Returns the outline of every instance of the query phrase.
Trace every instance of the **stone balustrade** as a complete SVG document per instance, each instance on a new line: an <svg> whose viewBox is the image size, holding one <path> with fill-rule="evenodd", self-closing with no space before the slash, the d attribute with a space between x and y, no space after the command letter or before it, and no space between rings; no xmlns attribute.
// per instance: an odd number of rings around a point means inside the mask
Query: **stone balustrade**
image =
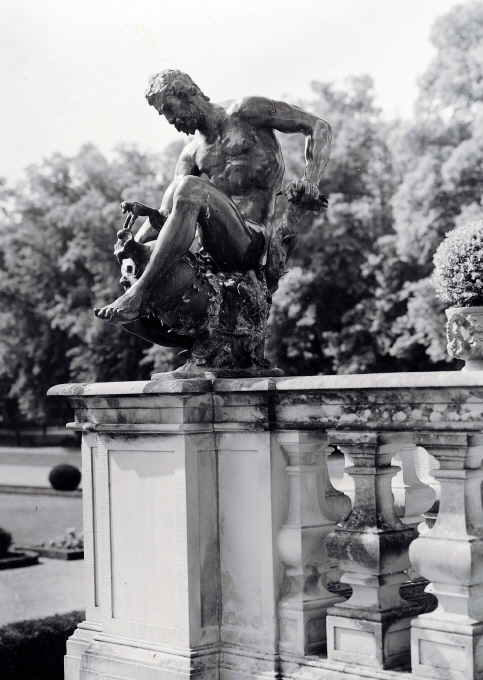
<svg viewBox="0 0 483 680"><path fill-rule="evenodd" d="M301 680L416 679L483 680L483 373L433 373L255 379L180 380L56 386L49 394L70 399L77 417L70 426L83 432L83 447L86 618L67 643L66 680L177 680L192 675L204 680L229 680L291 678ZM332 452L349 461L343 480L330 475ZM439 500L437 520L423 521Z"/></svg>

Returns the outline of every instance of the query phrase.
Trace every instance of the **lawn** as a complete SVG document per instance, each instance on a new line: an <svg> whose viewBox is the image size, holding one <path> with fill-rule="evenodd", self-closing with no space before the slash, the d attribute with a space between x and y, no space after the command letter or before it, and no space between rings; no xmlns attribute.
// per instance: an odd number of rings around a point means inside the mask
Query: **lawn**
<svg viewBox="0 0 483 680"><path fill-rule="evenodd" d="M83 530L82 511L82 499L68 496L51 496L16 494L0 494L0 526L11 533L14 543L21 545L33 544L52 539L64 533L66 529L72 527L79 531Z"/></svg>

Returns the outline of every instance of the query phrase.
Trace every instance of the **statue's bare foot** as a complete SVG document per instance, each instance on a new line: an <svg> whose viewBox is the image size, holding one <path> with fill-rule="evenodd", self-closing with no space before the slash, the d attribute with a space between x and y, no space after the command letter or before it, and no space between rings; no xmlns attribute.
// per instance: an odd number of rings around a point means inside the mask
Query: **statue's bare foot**
<svg viewBox="0 0 483 680"><path fill-rule="evenodd" d="M102 308L95 308L94 313L97 317L105 320L111 323L120 324L134 321L140 318L141 314L141 307L144 290L138 289L135 285L127 291L127 292L112 303Z"/></svg>

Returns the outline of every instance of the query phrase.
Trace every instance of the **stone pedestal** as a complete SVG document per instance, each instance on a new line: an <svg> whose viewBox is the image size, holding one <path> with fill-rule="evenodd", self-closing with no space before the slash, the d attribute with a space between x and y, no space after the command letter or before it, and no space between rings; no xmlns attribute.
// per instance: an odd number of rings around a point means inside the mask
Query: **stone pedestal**
<svg viewBox="0 0 483 680"><path fill-rule="evenodd" d="M113 397L97 394L93 399L75 400L88 422L78 424L85 430L83 445L84 505L87 619L74 638L80 645L70 641L66 666L66 677L85 680L116 676L133 678L158 677L182 677L196 670L202 678L216 677L219 649L218 593L220 588L218 559L217 466L212 439L212 425L201 417L211 406L210 395L194 391L188 397L174 391L160 398L153 395ZM81 652L79 661L74 661L76 651Z"/></svg>
<svg viewBox="0 0 483 680"><path fill-rule="evenodd" d="M60 386L50 392L67 395L76 409L77 421L70 426L83 431L83 470L86 585L86 618L69 641L65 667L67 680L97 680L118 677L147 680L173 680L194 674L200 678L218 679L223 667L223 677L232 680L263 676L276 677L278 660L278 605L283 569L275 542L288 505L287 462L267 425L266 381L255 391L215 398L210 380L167 381L85 386Z"/></svg>

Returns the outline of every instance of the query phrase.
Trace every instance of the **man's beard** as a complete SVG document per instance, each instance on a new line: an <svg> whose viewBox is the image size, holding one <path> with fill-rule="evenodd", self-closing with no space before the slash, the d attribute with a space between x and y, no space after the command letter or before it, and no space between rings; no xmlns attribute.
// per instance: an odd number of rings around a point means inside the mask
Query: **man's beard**
<svg viewBox="0 0 483 680"><path fill-rule="evenodd" d="M188 135L194 134L199 127L203 119L202 111L199 108L195 103L190 103L183 112L182 116L179 116L174 123L175 129Z"/></svg>

